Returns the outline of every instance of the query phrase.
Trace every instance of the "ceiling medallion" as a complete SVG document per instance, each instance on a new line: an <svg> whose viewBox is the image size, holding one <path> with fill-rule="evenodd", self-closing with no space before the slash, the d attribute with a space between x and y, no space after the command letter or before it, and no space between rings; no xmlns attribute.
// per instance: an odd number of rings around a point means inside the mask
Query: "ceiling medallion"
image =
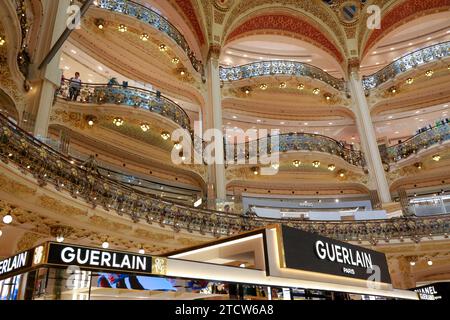
<svg viewBox="0 0 450 320"><path fill-rule="evenodd" d="M336 10L340 20L343 24L349 26L353 26L358 22L362 8L363 3L359 1L341 1L341 3L338 10Z"/></svg>
<svg viewBox="0 0 450 320"><path fill-rule="evenodd" d="M219 10L222 11L228 11L228 10L233 4L234 0L215 0L214 3L214 7Z"/></svg>

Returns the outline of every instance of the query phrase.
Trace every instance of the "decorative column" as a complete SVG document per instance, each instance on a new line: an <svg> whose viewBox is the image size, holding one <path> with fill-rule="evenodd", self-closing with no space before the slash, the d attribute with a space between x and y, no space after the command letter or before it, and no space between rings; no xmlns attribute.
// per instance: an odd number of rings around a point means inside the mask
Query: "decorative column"
<svg viewBox="0 0 450 320"><path fill-rule="evenodd" d="M209 51L206 69L207 81L207 103L203 113L204 129L218 129L222 134L222 106L221 91L219 69L219 64L220 46L216 45L211 45ZM221 162L209 166L208 171L208 175L209 179L208 184L208 206L212 208L213 204L217 209L222 202L226 200L226 185L224 159L224 142L222 136L216 145L219 146L215 149L216 163L220 158Z"/></svg>
<svg viewBox="0 0 450 320"><path fill-rule="evenodd" d="M392 202L388 184L383 165L378 147L377 141L370 113L369 106L367 102L359 73L359 67L350 66L349 74L349 88L351 92L354 104L353 105L362 148L364 152L368 167L370 180L373 181L379 196L380 200L383 204Z"/></svg>
<svg viewBox="0 0 450 320"><path fill-rule="evenodd" d="M56 3L52 0L42 0L44 13L47 18L43 23L41 34L41 38L38 44L40 52L37 52L33 67L34 78L40 78L39 82L32 85L36 87L37 95L33 105L31 113L35 115L35 120L34 135L38 137L47 137L47 134L51 110L54 100L56 89L60 87L62 73L59 67L61 52L60 49L50 62L40 71L37 70L38 65L58 39L65 29L68 17L67 10L70 5L70 0L61 0Z"/></svg>

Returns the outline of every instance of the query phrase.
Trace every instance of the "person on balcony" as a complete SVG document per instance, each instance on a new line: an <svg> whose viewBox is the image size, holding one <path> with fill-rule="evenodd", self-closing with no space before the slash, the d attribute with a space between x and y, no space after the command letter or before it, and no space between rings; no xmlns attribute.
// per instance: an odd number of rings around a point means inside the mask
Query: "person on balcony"
<svg viewBox="0 0 450 320"><path fill-rule="evenodd" d="M77 101L77 99L80 93L81 87L82 82L80 78L80 74L81 73L77 72L75 73L75 77L70 78L69 83L69 101Z"/></svg>
<svg viewBox="0 0 450 320"><path fill-rule="evenodd" d="M114 77L110 79L107 85L108 87L112 87L114 85L119 85L119 82L118 82L116 77Z"/></svg>

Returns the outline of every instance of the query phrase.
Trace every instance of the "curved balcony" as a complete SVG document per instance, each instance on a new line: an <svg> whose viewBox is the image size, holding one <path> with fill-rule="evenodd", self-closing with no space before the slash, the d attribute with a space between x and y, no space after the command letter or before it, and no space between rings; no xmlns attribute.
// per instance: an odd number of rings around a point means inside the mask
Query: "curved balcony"
<svg viewBox="0 0 450 320"><path fill-rule="evenodd" d="M106 10L126 15L133 18L137 19L153 28L162 32L172 39L187 55L194 69L203 75L203 64L195 56L181 32L165 18L154 11L142 5L132 1L126 0L96 0L97 7Z"/></svg>
<svg viewBox="0 0 450 320"><path fill-rule="evenodd" d="M436 126L423 132L419 133L405 141L401 143L387 148L386 153L382 153L384 159L386 163L392 162L396 162L402 159L408 158L410 155L415 154L421 150L425 149L437 144L450 140L450 123L446 123L440 126Z"/></svg>
<svg viewBox="0 0 450 320"><path fill-rule="evenodd" d="M274 141L269 137L263 138L242 144L235 144L233 149L230 145L226 145L226 159L227 161L248 159L257 154L261 146L268 146L264 148L269 153L296 151L303 151L322 152L337 156L341 158L352 165L363 167L366 165L364 155L361 151L349 149L342 143L329 137L317 134L301 133L288 133L278 135L278 144L274 146Z"/></svg>
<svg viewBox="0 0 450 320"><path fill-rule="evenodd" d="M146 194L103 176L87 164L81 165L72 161L27 133L0 114L0 157L3 162L7 163L11 162L19 168L23 174L32 174L40 186L52 185L59 191L69 192L74 198L81 198L95 207L99 205L107 211L114 211L121 215L127 215L136 223L143 219L150 224L155 223L163 227L169 227L176 232L183 230L189 232L197 232L218 237L237 233L275 223L284 223L293 227L346 241L370 241L373 245L382 240L389 241L394 238L403 241L408 238L418 243L422 238L428 238L434 236L447 236L450 229L450 215L443 215L418 218L399 218L387 220L371 220L351 222L339 222L272 219L207 210L174 204Z"/></svg>
<svg viewBox="0 0 450 320"><path fill-rule="evenodd" d="M123 105L146 110L160 115L176 123L185 129L191 131L190 119L184 110L174 102L168 98L163 96L159 96L154 92L134 87L125 87L121 85L93 84L87 84L83 83L80 89L79 102L93 104L112 104ZM56 94L58 96L65 99L69 99L69 80L65 79L63 84Z"/></svg>
<svg viewBox="0 0 450 320"><path fill-rule="evenodd" d="M371 90L390 80L395 78L399 74L406 72L412 69L430 62L437 61L443 58L450 56L450 42L446 42L431 46L415 51L396 60L377 72L369 76L363 77L363 86L365 90Z"/></svg>
<svg viewBox="0 0 450 320"><path fill-rule="evenodd" d="M223 81L235 81L257 77L273 76L278 75L284 76L307 77L319 80L333 87L338 90L343 91L345 90L345 81L334 77L321 69L311 65L299 62L291 61L283 61L278 60L274 61L266 61L256 62L244 65L232 67L220 67L220 79Z"/></svg>

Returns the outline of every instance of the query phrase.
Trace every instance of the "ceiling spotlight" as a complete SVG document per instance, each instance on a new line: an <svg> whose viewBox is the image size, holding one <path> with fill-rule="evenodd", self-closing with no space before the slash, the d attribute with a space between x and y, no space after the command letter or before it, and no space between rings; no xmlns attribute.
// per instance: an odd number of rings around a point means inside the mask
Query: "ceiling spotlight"
<svg viewBox="0 0 450 320"><path fill-rule="evenodd" d="M145 254L145 250L141 247L138 252L140 253L138 254Z"/></svg>
<svg viewBox="0 0 450 320"><path fill-rule="evenodd" d="M102 243L102 248L104 249L108 249L109 248L109 244L107 240Z"/></svg>
<svg viewBox="0 0 450 320"><path fill-rule="evenodd" d="M261 90L266 90L268 88L267 84L261 84L260 87Z"/></svg>
<svg viewBox="0 0 450 320"><path fill-rule="evenodd" d="M320 166L320 162L318 161L313 161L312 163L313 167L318 168Z"/></svg>
<svg viewBox="0 0 450 320"><path fill-rule="evenodd" d="M175 57L172 59L172 63L174 64L178 64L180 60L178 59L180 58Z"/></svg>
<svg viewBox="0 0 450 320"><path fill-rule="evenodd" d="M434 155L433 154L432 159L437 162L440 161L441 157L439 154L435 154L437 155Z"/></svg>
<svg viewBox="0 0 450 320"><path fill-rule="evenodd" d="M285 82L281 82L279 86L282 90L283 89L287 87L287 84Z"/></svg>
<svg viewBox="0 0 450 320"><path fill-rule="evenodd" d="M251 169L254 175L258 175L259 173L259 168L257 167L252 167Z"/></svg>
<svg viewBox="0 0 450 320"><path fill-rule="evenodd" d="M389 87L389 92L390 92L394 94L397 92L397 88L394 86L390 88Z"/></svg>
<svg viewBox="0 0 450 320"><path fill-rule="evenodd" d="M89 126L93 126L94 125L94 121L92 120L88 120L88 124Z"/></svg>
<svg viewBox="0 0 450 320"><path fill-rule="evenodd" d="M120 24L118 28L118 31L123 33L127 31L127 27L123 24Z"/></svg>
<svg viewBox="0 0 450 320"><path fill-rule="evenodd" d="M341 170L338 172L339 176L339 177L343 178L345 176L345 172L342 170Z"/></svg>
<svg viewBox="0 0 450 320"><path fill-rule="evenodd" d="M118 117L117 117L113 119L113 124L114 124L118 127L122 126L124 124L124 120L122 118Z"/></svg>
<svg viewBox="0 0 450 320"><path fill-rule="evenodd" d="M169 132L164 131L161 133L161 137L165 140L168 140L171 136Z"/></svg>
<svg viewBox="0 0 450 320"><path fill-rule="evenodd" d="M332 100L331 99L331 94L327 93L325 94L324 95L325 99L328 101Z"/></svg>
<svg viewBox="0 0 450 320"><path fill-rule="evenodd" d="M11 223L13 219L10 213L7 213L3 218L2 220L4 222L2 223L9 224Z"/></svg>
<svg viewBox="0 0 450 320"><path fill-rule="evenodd" d="M410 264L411 266L415 266L416 262L414 261L410 261Z"/></svg>
<svg viewBox="0 0 450 320"><path fill-rule="evenodd" d="M143 33L140 37L141 40L145 42L149 40L149 35L147 33Z"/></svg>
<svg viewBox="0 0 450 320"><path fill-rule="evenodd" d="M303 90L305 87L305 85L303 84L299 84L297 87L298 90Z"/></svg>
<svg viewBox="0 0 450 320"><path fill-rule="evenodd" d="M1 35L0 37L0 46L3 46L6 42L6 41Z"/></svg>
<svg viewBox="0 0 450 320"><path fill-rule="evenodd" d="M339 199L335 199L335 202L338 203L341 201Z"/></svg>
<svg viewBox="0 0 450 320"><path fill-rule="evenodd" d="M421 168L422 170L422 163L420 162L418 162L414 164L415 167L420 170Z"/></svg>
<svg viewBox="0 0 450 320"><path fill-rule="evenodd" d="M93 126L95 123L97 119L95 116L89 115L87 117L86 115L86 120L88 125L91 126Z"/></svg>
<svg viewBox="0 0 450 320"><path fill-rule="evenodd" d="M408 78L408 80L407 78L405 82L408 84L412 84L414 81L414 79L412 78Z"/></svg>
<svg viewBox="0 0 450 320"><path fill-rule="evenodd" d="M174 145L174 148L177 150L181 150L182 149L182 145L178 142L177 141Z"/></svg>
<svg viewBox="0 0 450 320"><path fill-rule="evenodd" d="M331 165L328 165L328 170L330 171L334 171L336 168L337 167L333 164L329 164Z"/></svg>
<svg viewBox="0 0 450 320"><path fill-rule="evenodd" d="M430 267L431 266L433 265L433 261L430 259L428 259L427 263Z"/></svg>
<svg viewBox="0 0 450 320"><path fill-rule="evenodd" d="M314 90L313 88L313 92L316 96L317 95L320 93L320 89L319 88L315 88Z"/></svg>
<svg viewBox="0 0 450 320"><path fill-rule="evenodd" d="M298 167L301 165L301 161L297 160L295 160L292 162L293 166Z"/></svg>
<svg viewBox="0 0 450 320"><path fill-rule="evenodd" d="M427 70L425 73L425 74L427 77L431 77L433 74L434 73L433 70Z"/></svg>
<svg viewBox="0 0 450 320"><path fill-rule="evenodd" d="M95 25L101 30L103 30L105 25L104 20L102 19L98 19L95 21Z"/></svg>
<svg viewBox="0 0 450 320"><path fill-rule="evenodd" d="M167 51L167 46L164 44L160 44L159 49L162 53L163 52Z"/></svg>
<svg viewBox="0 0 450 320"><path fill-rule="evenodd" d="M142 131L145 132L146 132L150 129L150 125L146 123L142 123L141 126L140 125Z"/></svg>
<svg viewBox="0 0 450 320"><path fill-rule="evenodd" d="M180 75L183 76L187 73L186 72L184 69L180 69Z"/></svg>
<svg viewBox="0 0 450 320"><path fill-rule="evenodd" d="M247 93L247 95L251 93L252 89L249 87L243 87L242 90L246 95Z"/></svg>
<svg viewBox="0 0 450 320"><path fill-rule="evenodd" d="M56 241L59 243L65 242L63 241L65 240L63 235L59 235L56 237Z"/></svg>

